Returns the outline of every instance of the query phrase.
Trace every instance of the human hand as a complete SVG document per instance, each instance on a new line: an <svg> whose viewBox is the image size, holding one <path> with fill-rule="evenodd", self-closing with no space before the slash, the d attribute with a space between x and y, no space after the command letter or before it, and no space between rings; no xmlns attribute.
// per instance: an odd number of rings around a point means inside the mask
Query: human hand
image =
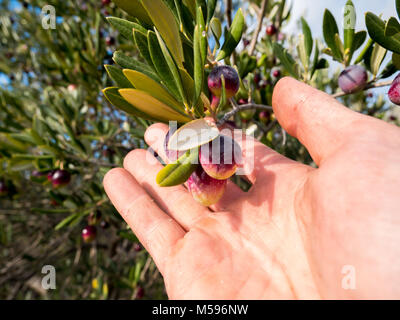
<svg viewBox="0 0 400 320"><path fill-rule="evenodd" d="M145 150L134 150L124 160L124 169L113 169L105 177L104 186L112 202L152 256L163 276L169 298L174 299L341 299L400 298L400 129L384 122L349 110L328 95L290 78L284 78L275 87L273 102L275 115L284 129L306 146L317 165L317 169L290 160L256 141L254 150L243 150L247 157L255 157L255 170L247 177L254 184L247 194L232 183L228 184L227 191L221 201L210 209L196 203L184 187L159 188L155 178L162 165L148 162ZM157 123L146 132L145 140L163 157L163 140L168 127ZM345 290L342 286L344 266L354 266L355 290Z"/></svg>

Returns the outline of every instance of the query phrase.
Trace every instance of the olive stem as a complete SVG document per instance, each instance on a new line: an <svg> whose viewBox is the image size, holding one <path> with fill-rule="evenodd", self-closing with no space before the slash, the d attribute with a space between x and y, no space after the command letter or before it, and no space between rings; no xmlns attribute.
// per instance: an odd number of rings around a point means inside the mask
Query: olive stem
<svg viewBox="0 0 400 320"><path fill-rule="evenodd" d="M271 111L273 110L271 106L262 105L256 104L251 103L242 105L238 105L231 100L232 105L233 103L234 109L224 115L218 122L218 126L225 124L231 117L235 116L238 112L242 111L255 109L260 110L264 110Z"/></svg>
<svg viewBox="0 0 400 320"><path fill-rule="evenodd" d="M363 90L364 91L369 89L382 87L389 86L392 84L392 80L378 83L372 83L367 85ZM333 94L332 93L332 97L337 98L349 95L351 93L347 93L340 91L342 92L340 92Z"/></svg>
<svg viewBox="0 0 400 320"><path fill-rule="evenodd" d="M253 36L248 53L250 57L251 56L252 56L254 52L257 42L259 34L261 30L265 13L266 8L267 6L268 0L263 0L261 4L260 10L258 18L258 24Z"/></svg>

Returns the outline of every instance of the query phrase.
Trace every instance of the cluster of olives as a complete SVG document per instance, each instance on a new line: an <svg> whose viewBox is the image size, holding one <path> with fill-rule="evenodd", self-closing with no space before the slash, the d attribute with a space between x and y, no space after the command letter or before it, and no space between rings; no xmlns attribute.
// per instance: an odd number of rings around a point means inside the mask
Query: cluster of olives
<svg viewBox="0 0 400 320"><path fill-rule="evenodd" d="M214 204L220 200L224 193L226 188L227 182L236 172L238 167L241 163L241 157L242 153L239 145L231 136L220 134L217 138L203 145L199 149L198 166L189 178L187 182L187 186L194 199L206 207ZM224 79L225 87L225 94L227 99L234 97L239 90L240 80L238 75L235 69L229 66L220 66L213 69L208 78L208 85L214 102L210 108L216 108L215 101L219 101L222 95L223 89L222 87L223 83L222 78ZM164 141L164 145L165 153L170 162L174 162L186 152L183 151L175 151L168 149L168 145L170 138L175 132L171 129L167 134Z"/></svg>

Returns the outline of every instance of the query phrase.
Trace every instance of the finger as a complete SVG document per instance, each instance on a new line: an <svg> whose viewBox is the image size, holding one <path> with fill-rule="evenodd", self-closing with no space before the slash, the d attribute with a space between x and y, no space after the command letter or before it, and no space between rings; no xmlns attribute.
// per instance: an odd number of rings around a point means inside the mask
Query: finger
<svg viewBox="0 0 400 320"><path fill-rule="evenodd" d="M155 200L157 204L187 230L200 218L209 212L208 209L202 206L194 200L187 190L182 186L163 188L156 183L156 177L158 173L163 167L150 153L145 150L134 150L127 155L124 161L124 168L130 172L139 183L146 191Z"/></svg>
<svg viewBox="0 0 400 320"><path fill-rule="evenodd" d="M110 170L103 180L105 190L112 203L153 258L161 273L163 272L166 258L168 257L169 251L185 234L185 232L177 222L161 210L132 176L129 172L120 168Z"/></svg>
<svg viewBox="0 0 400 320"><path fill-rule="evenodd" d="M347 141L352 129L352 123L360 120L364 120L366 117L352 111L344 106L327 94L289 77L280 80L275 87L273 95L273 108L278 121L289 134L297 138L303 143L310 153L315 162L320 165L321 161L340 148L342 144Z"/></svg>

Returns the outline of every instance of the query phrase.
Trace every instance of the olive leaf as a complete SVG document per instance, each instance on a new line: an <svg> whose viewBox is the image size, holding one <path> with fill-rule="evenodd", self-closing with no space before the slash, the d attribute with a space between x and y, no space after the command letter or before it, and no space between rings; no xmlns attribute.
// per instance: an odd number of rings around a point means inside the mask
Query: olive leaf
<svg viewBox="0 0 400 320"><path fill-rule="evenodd" d="M114 3L120 8L126 12L130 15L134 17L136 17L141 21L145 22L147 24L151 25L152 21L145 9L143 5L141 0L113 0Z"/></svg>
<svg viewBox="0 0 400 320"><path fill-rule="evenodd" d="M162 187L170 187L180 185L186 182L194 171L195 171L199 164L198 165L199 148L195 148L188 151L181 157L175 162L164 167L158 174L156 178L157 184Z"/></svg>
<svg viewBox="0 0 400 320"><path fill-rule="evenodd" d="M154 118L159 118L163 120L163 122L176 121L182 123L190 122L190 118L179 113L164 103L158 100L149 94L147 92L135 89L120 89L119 92L122 97L136 108Z"/></svg>
<svg viewBox="0 0 400 320"><path fill-rule="evenodd" d="M203 89L204 75L204 65L206 61L207 55L207 40L205 28L205 23L203 13L201 7L198 6L196 20L197 18L197 24L195 28L194 37L194 75L195 89L193 101L193 104L196 105L200 97L201 93Z"/></svg>
<svg viewBox="0 0 400 320"><path fill-rule="evenodd" d="M167 46L179 67L183 67L184 57L181 39L180 35L179 28L172 12L162 0L141 0L142 5L146 10L148 14L151 18L155 27L160 33Z"/></svg>
<svg viewBox="0 0 400 320"><path fill-rule="evenodd" d="M307 55L307 59L310 59L313 47L313 42L312 33L310 28L308 24L304 18L302 17L301 19L303 35L304 35L304 44L305 52Z"/></svg>
<svg viewBox="0 0 400 320"><path fill-rule="evenodd" d="M171 137L168 144L168 149L174 151L184 151L192 149L198 147L211 141L218 137L219 131L217 127L213 125L209 124L209 122L203 118L203 119L194 120L186 124L177 130Z"/></svg>
<svg viewBox="0 0 400 320"><path fill-rule="evenodd" d="M243 13L241 9L239 9L236 14L231 26L227 33L225 41L216 59L218 61L230 56L234 50L235 50L241 39L244 28L245 21L244 18Z"/></svg>
<svg viewBox="0 0 400 320"><path fill-rule="evenodd" d="M105 65L105 68L108 74L112 80L114 80L118 87L123 88L133 88L132 84L128 80L125 76L121 69L111 65Z"/></svg>
<svg viewBox="0 0 400 320"><path fill-rule="evenodd" d="M344 28L344 49L348 51L348 55L352 55L353 43L355 35L355 27L356 19L355 10L353 2L350 0L346 3L344 14L344 24L343 22Z"/></svg>
<svg viewBox="0 0 400 320"><path fill-rule="evenodd" d="M133 37L136 45L139 51L141 56L146 60L147 64L153 68L155 68L154 67L149 49L147 34L147 30L145 34L139 31L134 29L133 32Z"/></svg>
<svg viewBox="0 0 400 320"><path fill-rule="evenodd" d="M371 67L371 71L375 78L379 71L379 69L386 55L387 51L387 50L376 43L372 52L371 56L371 60L370 65Z"/></svg>
<svg viewBox="0 0 400 320"><path fill-rule="evenodd" d="M113 60L119 65L123 68L131 69L145 74L150 77L156 81L160 81L159 77L158 76L151 67L133 58L126 55L120 51L116 51L113 56Z"/></svg>
<svg viewBox="0 0 400 320"><path fill-rule="evenodd" d="M324 14L323 23L323 35L326 43L330 49L332 53L333 58L338 61L341 62L343 59L342 53L340 49L337 45L336 34L339 34L339 32L337 24L335 19L331 12L327 9L326 9Z"/></svg>
<svg viewBox="0 0 400 320"><path fill-rule="evenodd" d="M400 33L400 24L395 17L391 17L387 22L385 26L385 31L384 35L387 37L393 36L399 33Z"/></svg>
<svg viewBox="0 0 400 320"><path fill-rule="evenodd" d="M124 19L122 19L115 17L107 17L108 22L119 31L121 35L128 39L132 40L132 29L136 30L144 34L148 33L147 32L145 28L138 24Z"/></svg>
<svg viewBox="0 0 400 320"><path fill-rule="evenodd" d="M400 33L394 35L390 37L385 36L385 22L383 21L377 16L371 12L366 13L366 24L370 37L381 46L385 48L390 51L400 54Z"/></svg>
<svg viewBox="0 0 400 320"><path fill-rule="evenodd" d="M118 92L119 88L115 87L110 87L103 90L104 95L111 104L123 111L131 115L139 117L150 120L153 120L165 122L165 119L161 120L161 118L154 117L154 118L139 110L134 107L123 98Z"/></svg>
<svg viewBox="0 0 400 320"><path fill-rule="evenodd" d="M133 70L125 69L123 73L126 79L130 81L136 89L144 91L148 93L157 99L171 107L176 111L184 115L184 106L174 99L162 85L147 76L143 74Z"/></svg>

